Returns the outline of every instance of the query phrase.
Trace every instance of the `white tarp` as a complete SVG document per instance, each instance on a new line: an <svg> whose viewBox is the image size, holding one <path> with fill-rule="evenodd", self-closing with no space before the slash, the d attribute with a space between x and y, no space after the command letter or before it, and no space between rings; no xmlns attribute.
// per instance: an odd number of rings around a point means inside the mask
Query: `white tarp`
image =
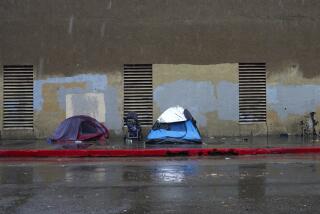
<svg viewBox="0 0 320 214"><path fill-rule="evenodd" d="M178 122L182 122L187 120L184 114L184 108L183 108L179 106L174 106L176 107L171 107L169 108L161 114L157 121L160 123L169 123Z"/></svg>

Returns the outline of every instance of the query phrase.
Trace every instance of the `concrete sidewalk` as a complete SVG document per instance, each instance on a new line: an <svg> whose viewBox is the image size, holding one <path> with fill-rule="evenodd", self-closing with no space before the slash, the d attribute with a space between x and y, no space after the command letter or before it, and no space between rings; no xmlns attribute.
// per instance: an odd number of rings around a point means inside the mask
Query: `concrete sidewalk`
<svg viewBox="0 0 320 214"><path fill-rule="evenodd" d="M1 141L0 148L0 157L129 157L162 156L201 156L224 155L246 155L269 154L279 154L292 153L296 154L307 153L320 153L320 141L316 139L296 137L257 137L247 138L232 137L228 138L205 138L203 144L189 144L191 145L181 144L147 145L143 142L135 142L131 144L126 144L119 139L111 140L105 145L99 145L93 142L89 147L85 147L71 144L67 149L60 146L47 144L45 140L39 141L26 140L24 141Z"/></svg>
<svg viewBox="0 0 320 214"><path fill-rule="evenodd" d="M173 144L151 145L145 144L145 142L134 142L131 144L127 144L121 139L117 138L109 139L105 145L100 145L95 142L88 142L93 144L85 149L93 150L102 150L109 149L107 150L124 149L143 149L176 148L260 148L289 147L320 147L320 139L304 138L299 137L295 136L283 137L277 137L273 136L271 137L226 137L204 138L202 144ZM32 149L41 150L52 150L61 149L61 145L56 145L48 144L45 139L43 140L0 140L0 150L28 150Z"/></svg>

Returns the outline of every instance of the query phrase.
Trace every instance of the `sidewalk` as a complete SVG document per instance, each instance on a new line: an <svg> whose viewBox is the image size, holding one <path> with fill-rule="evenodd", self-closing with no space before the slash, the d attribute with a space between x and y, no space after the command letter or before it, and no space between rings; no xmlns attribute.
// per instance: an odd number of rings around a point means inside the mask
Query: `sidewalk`
<svg viewBox="0 0 320 214"><path fill-rule="evenodd" d="M199 145L198 144L184 145L179 144L147 145L143 142L134 142L131 144L126 144L119 139L112 139L105 145L100 145L94 144L85 149L79 149L75 146L68 149L64 149L59 146L47 144L45 140L22 140L14 141L12 140L0 141L0 157L91 157L112 157L145 156L199 156L222 155L254 155L258 154L309 153L320 153L320 139L312 140L311 138L291 137L254 137L250 138L242 137L230 137L224 138L220 137L218 138L208 138L203 140L203 144Z"/></svg>

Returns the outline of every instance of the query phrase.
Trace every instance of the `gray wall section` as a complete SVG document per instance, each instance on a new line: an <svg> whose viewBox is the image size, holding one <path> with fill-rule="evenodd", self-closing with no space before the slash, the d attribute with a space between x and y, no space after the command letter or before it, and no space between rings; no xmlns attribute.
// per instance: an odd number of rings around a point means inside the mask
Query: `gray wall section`
<svg viewBox="0 0 320 214"><path fill-rule="evenodd" d="M213 1L203 0L154 0L150 1L134 0L30 0L26 1L16 0L1 0L0 5L0 62L4 64L26 63L39 64L41 75L77 73L89 70L99 70L126 63L187 64L212 64L243 61L266 61L270 71L278 71L282 63L288 62L298 63L305 76L312 77L318 73L318 60L320 56L320 42L318 38L320 34L319 20L320 14L320 0L217 0Z"/></svg>

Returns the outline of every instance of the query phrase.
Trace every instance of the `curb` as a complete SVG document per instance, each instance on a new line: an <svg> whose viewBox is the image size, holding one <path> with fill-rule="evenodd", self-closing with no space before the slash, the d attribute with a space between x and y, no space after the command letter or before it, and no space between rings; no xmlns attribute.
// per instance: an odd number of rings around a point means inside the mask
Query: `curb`
<svg viewBox="0 0 320 214"><path fill-rule="evenodd" d="M0 150L0 157L160 157L183 156L208 156L231 155L249 155L272 154L299 154L316 153L320 153L320 147L288 147L284 148L280 147L276 147L274 148L177 148L155 149L131 149L109 150L42 150Z"/></svg>

